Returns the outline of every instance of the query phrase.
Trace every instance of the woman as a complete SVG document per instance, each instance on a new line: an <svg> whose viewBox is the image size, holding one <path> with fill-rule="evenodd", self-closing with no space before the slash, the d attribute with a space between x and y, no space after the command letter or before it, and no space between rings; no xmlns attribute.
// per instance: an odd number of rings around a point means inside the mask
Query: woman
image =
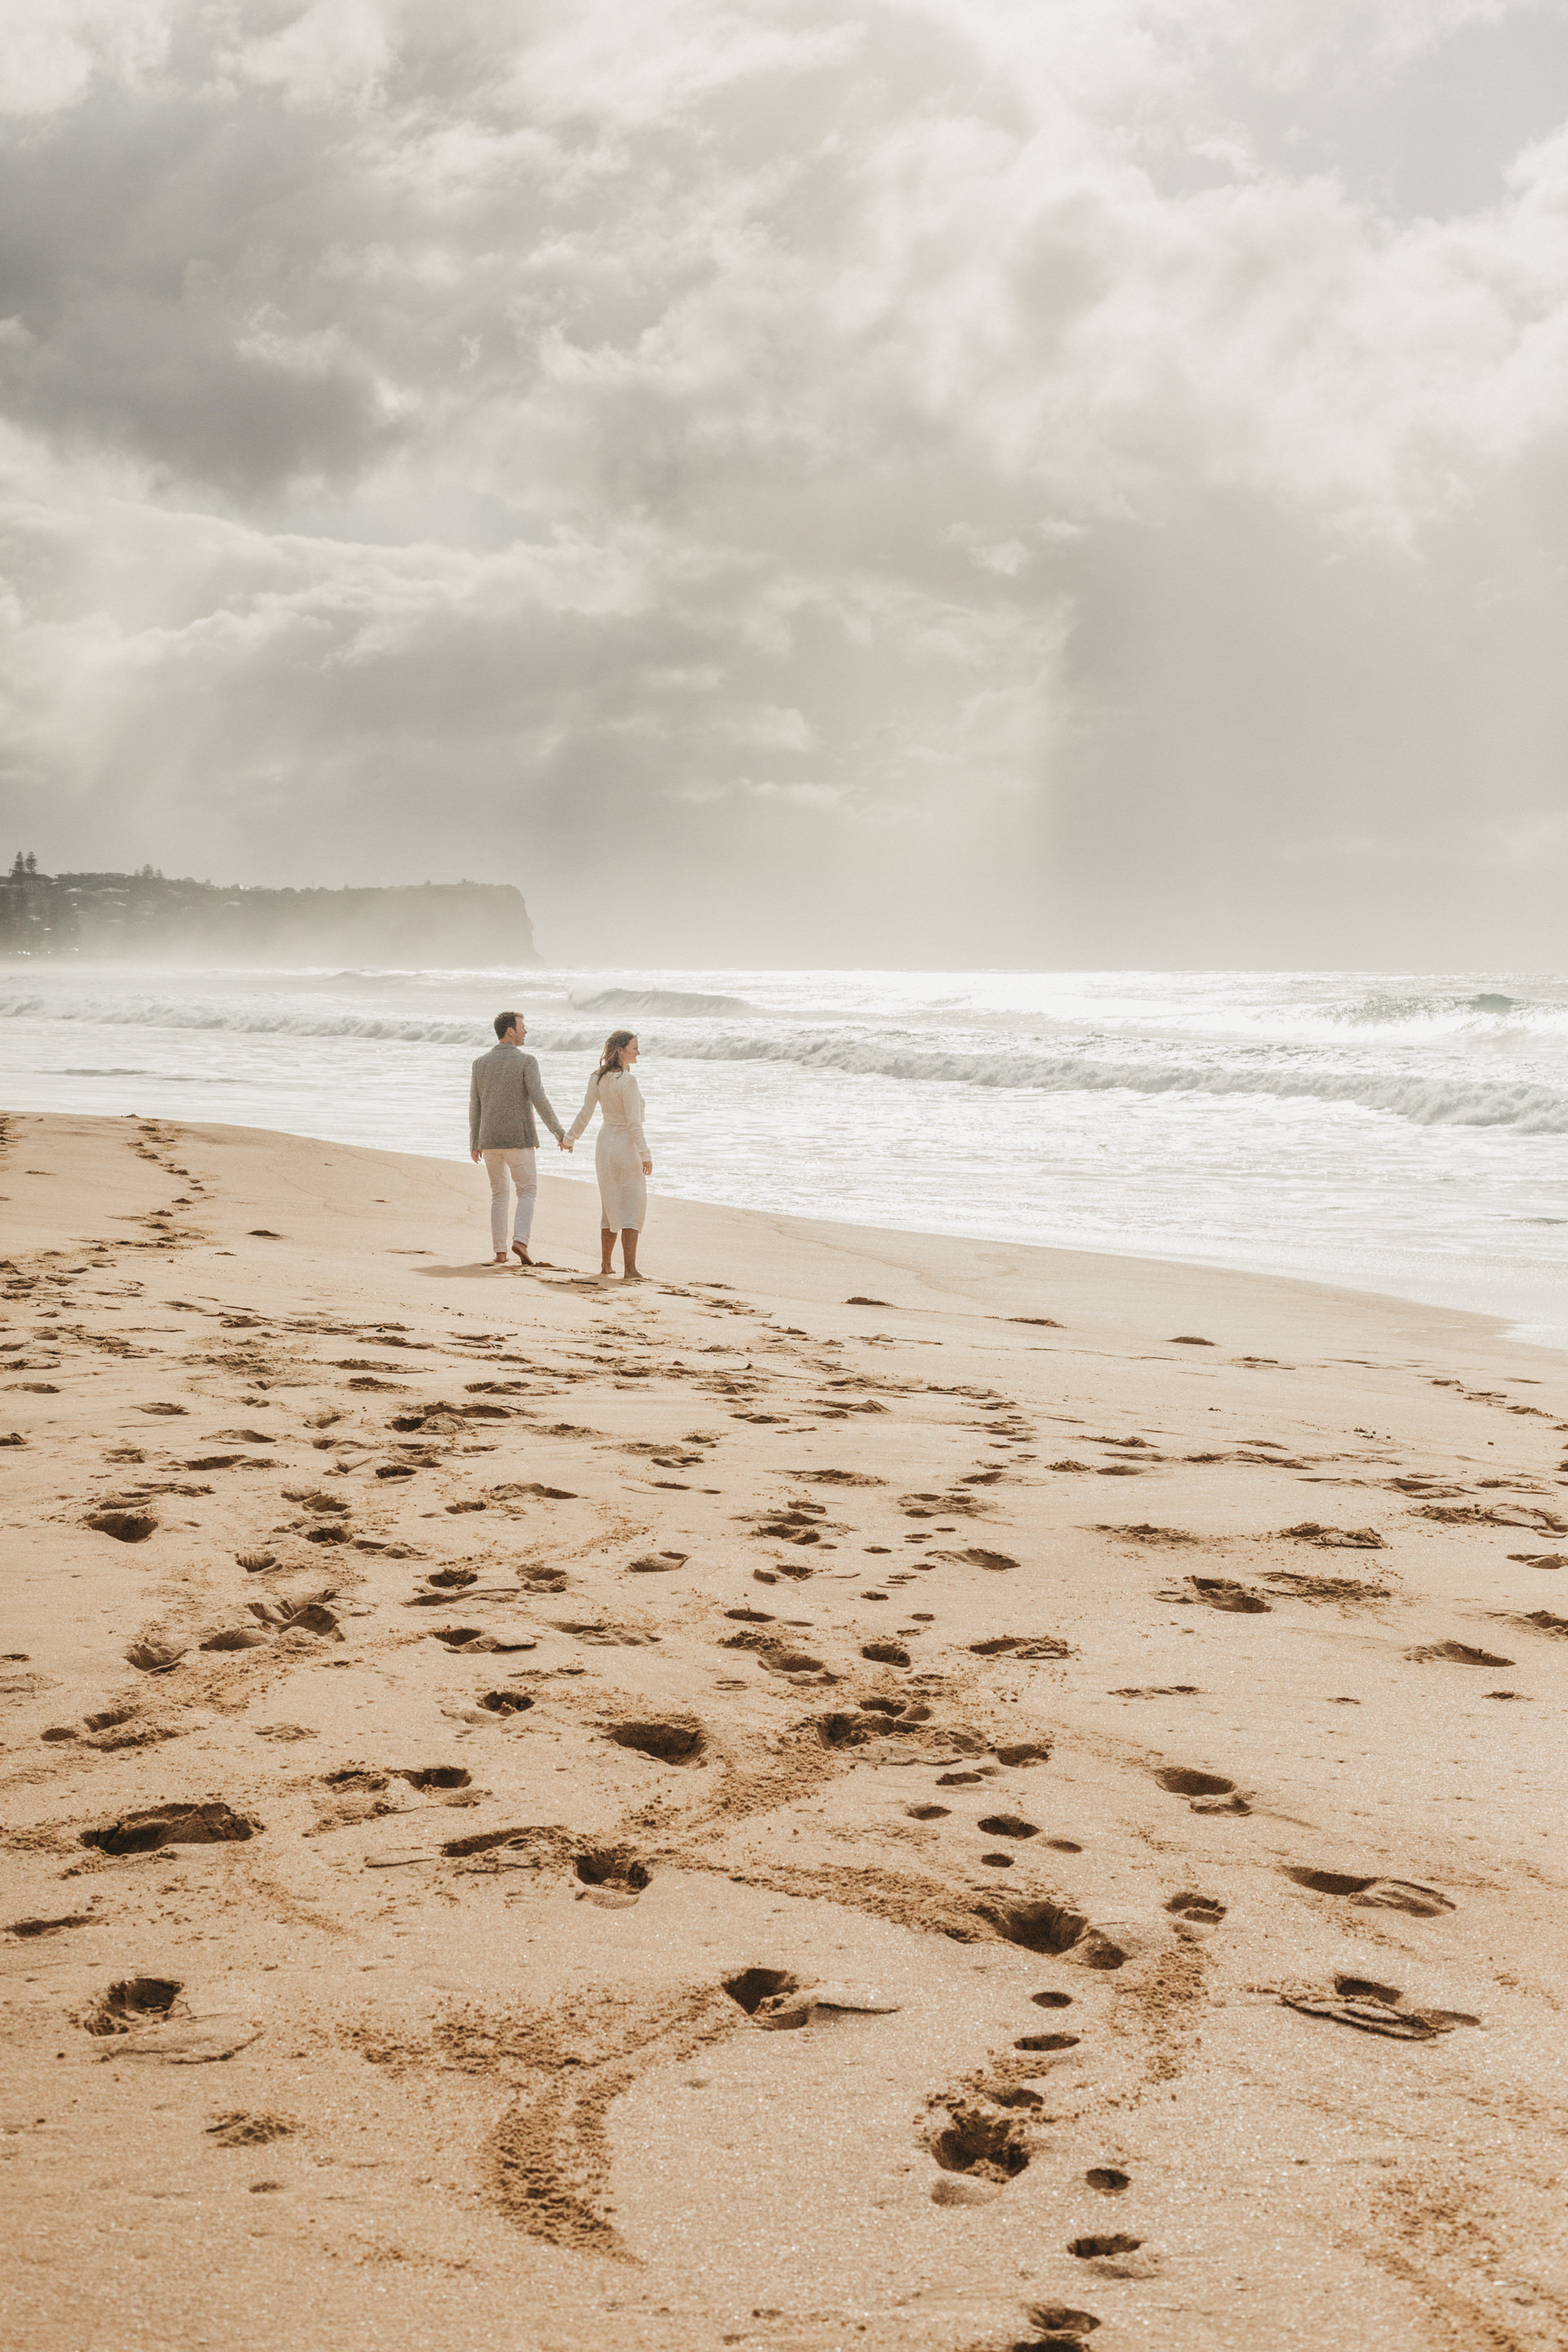
<svg viewBox="0 0 1568 2352"><path fill-rule="evenodd" d="M618 1029L607 1038L599 1066L589 1083L582 1109L566 1136L564 1147L569 1152L589 1124L596 1106L603 1117L595 1149L595 1170L601 1195L602 1279L610 1276L616 1232L620 1234L626 1282L643 1280L637 1265L637 1239L647 1211L647 1178L653 1171L643 1127L644 1104L633 1069L641 1051L635 1033Z"/></svg>

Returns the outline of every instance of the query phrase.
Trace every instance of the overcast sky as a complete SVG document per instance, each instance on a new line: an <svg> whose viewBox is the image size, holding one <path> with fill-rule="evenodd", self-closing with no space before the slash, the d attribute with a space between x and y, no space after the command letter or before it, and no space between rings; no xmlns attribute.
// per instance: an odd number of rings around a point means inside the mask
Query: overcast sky
<svg viewBox="0 0 1568 2352"><path fill-rule="evenodd" d="M523 887L551 960L598 962L1568 966L1568 0L0 0L0 848L34 847L46 869L133 864L254 883L502 878Z"/></svg>

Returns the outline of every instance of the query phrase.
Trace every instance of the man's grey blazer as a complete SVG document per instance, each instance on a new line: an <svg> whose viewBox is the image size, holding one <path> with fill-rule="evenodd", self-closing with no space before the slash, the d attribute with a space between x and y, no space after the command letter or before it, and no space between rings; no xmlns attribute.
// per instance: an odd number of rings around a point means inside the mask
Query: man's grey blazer
<svg viewBox="0 0 1568 2352"><path fill-rule="evenodd" d="M477 1058L472 1066L469 1106L470 1150L536 1148L539 1139L533 1113L535 1108L559 1141L563 1130L543 1091L535 1057L514 1045L499 1042L493 1049Z"/></svg>

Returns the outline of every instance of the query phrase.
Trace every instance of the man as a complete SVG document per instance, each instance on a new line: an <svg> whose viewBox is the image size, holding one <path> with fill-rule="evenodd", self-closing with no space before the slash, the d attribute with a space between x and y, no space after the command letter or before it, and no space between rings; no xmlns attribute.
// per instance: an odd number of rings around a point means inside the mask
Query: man
<svg viewBox="0 0 1568 2352"><path fill-rule="evenodd" d="M490 1186L490 1217L495 1265L509 1263L506 1237L509 1176L516 1195L511 1248L524 1267L533 1264L527 1249L537 1195L537 1134L535 1108L563 1149L563 1130L542 1089L536 1057L521 1050L527 1028L521 1013L508 1010L495 1016L496 1047L477 1058L472 1066L469 1110L470 1150L473 1162L484 1161Z"/></svg>

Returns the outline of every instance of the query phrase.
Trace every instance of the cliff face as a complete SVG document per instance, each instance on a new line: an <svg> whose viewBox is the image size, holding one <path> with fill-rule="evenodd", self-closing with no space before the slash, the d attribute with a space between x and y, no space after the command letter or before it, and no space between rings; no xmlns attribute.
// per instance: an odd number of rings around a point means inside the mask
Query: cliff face
<svg viewBox="0 0 1568 2352"><path fill-rule="evenodd" d="M52 877L15 874L0 882L0 957L81 961L141 961L240 965L376 965L392 968L540 963L524 900L514 886L465 883L380 888L279 890L230 887L148 875L79 874Z"/></svg>

